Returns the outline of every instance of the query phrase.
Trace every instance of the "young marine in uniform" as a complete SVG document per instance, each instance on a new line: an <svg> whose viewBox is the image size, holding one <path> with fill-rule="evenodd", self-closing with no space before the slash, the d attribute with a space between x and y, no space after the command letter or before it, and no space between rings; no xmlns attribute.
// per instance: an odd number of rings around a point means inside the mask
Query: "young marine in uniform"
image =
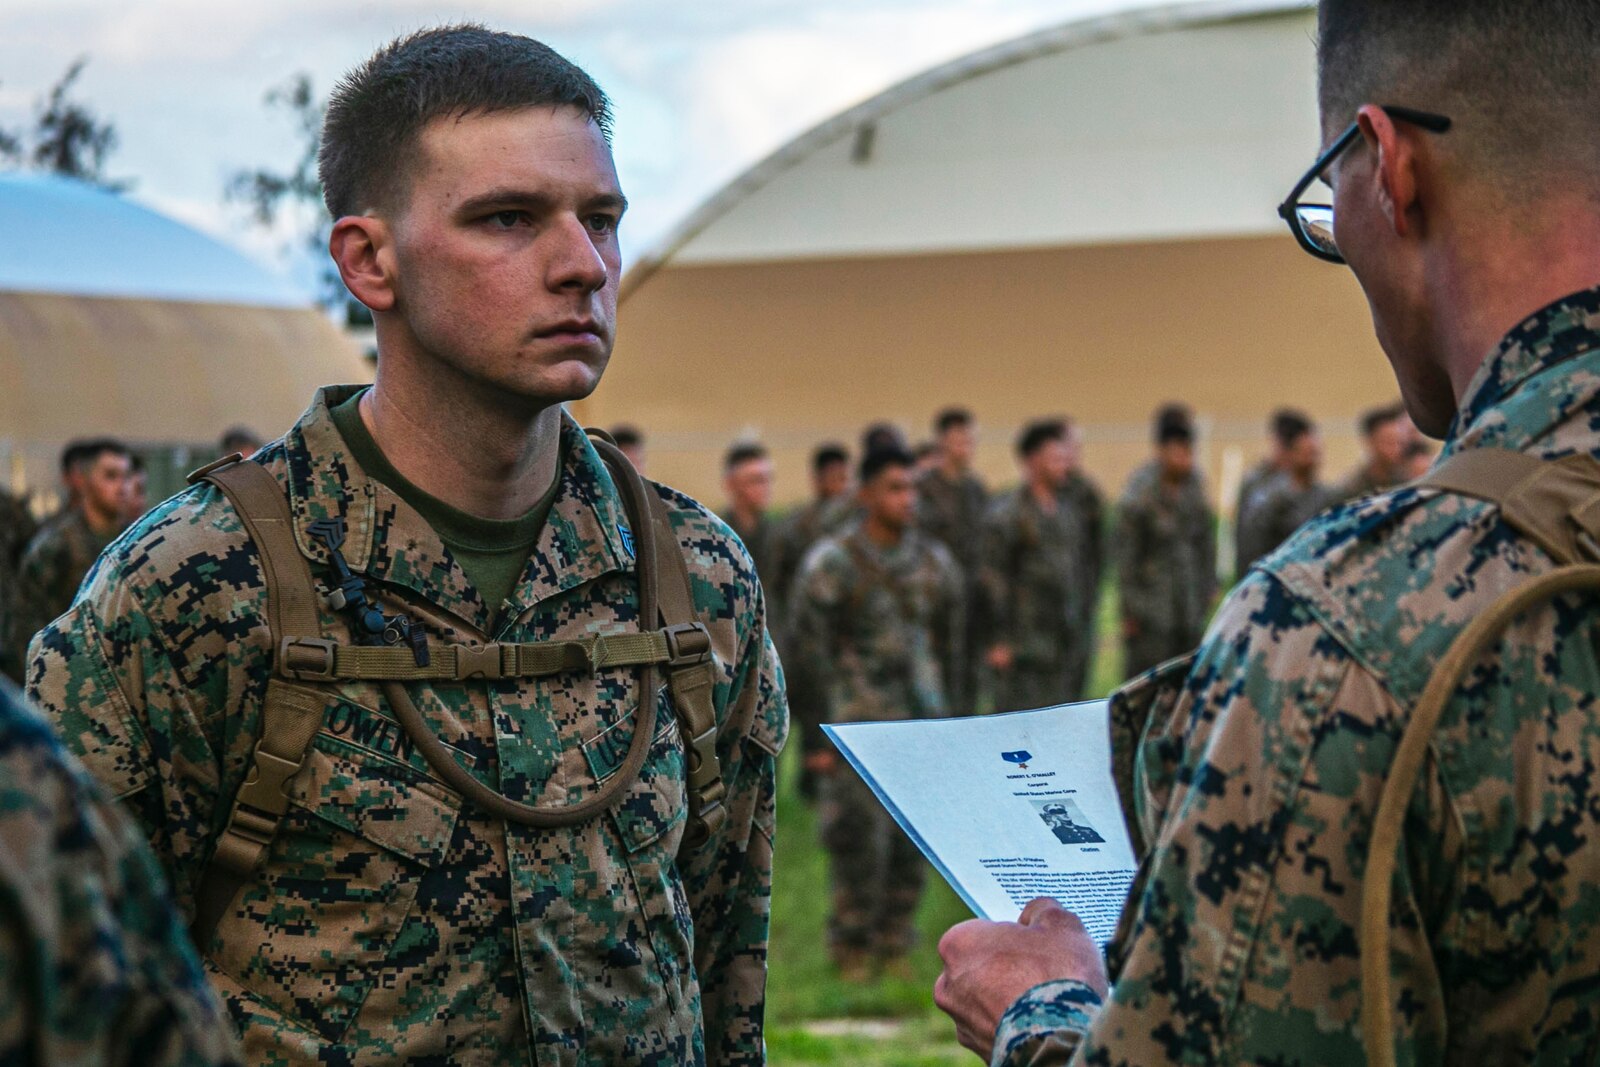
<svg viewBox="0 0 1600 1067"><path fill-rule="evenodd" d="M796 587L794 654L824 684L819 708L831 723L940 717L949 714L945 667L961 650L964 605L961 572L944 546L920 533L913 524L916 501L911 454L889 446L867 454L859 466L863 519L848 531L820 542L809 554ZM874 966L901 973L914 936L914 912L924 884L925 866L919 852L857 774L831 752L821 786L820 817L823 844L829 853L833 898L828 934L836 965L845 979L862 980Z"/></svg>
<svg viewBox="0 0 1600 1067"><path fill-rule="evenodd" d="M1078 628L1085 616L1083 600L1091 595L1084 570L1086 526L1066 495L1071 456L1066 423L1050 418L1029 424L1017 438L1016 453L1024 482L993 500L983 525L981 578L986 604L981 642L995 682L994 710L1004 712L1051 706L1077 699L1084 659L1078 648L1091 639Z"/></svg>
<svg viewBox="0 0 1600 1067"><path fill-rule="evenodd" d="M776 762L787 724L780 675L752 562L728 527L687 496L639 481L612 447L581 432L560 407L593 391L612 351L624 200L611 161L608 102L588 76L538 42L472 25L424 31L384 47L336 87L325 124L320 171L334 224L330 250L348 289L375 313L379 354L374 386L324 388L297 425L246 463L222 463L144 518L107 555L70 612L33 644L33 693L91 772L135 813L170 878L253 1064L760 1064Z"/></svg>
<svg viewBox="0 0 1600 1067"><path fill-rule="evenodd" d="M1193 649L1201 637L1217 589L1215 520L1194 460L1194 427L1187 408L1170 405L1158 411L1154 421L1155 457L1132 474L1118 504L1115 537L1124 646L1124 677L1132 677Z"/></svg>

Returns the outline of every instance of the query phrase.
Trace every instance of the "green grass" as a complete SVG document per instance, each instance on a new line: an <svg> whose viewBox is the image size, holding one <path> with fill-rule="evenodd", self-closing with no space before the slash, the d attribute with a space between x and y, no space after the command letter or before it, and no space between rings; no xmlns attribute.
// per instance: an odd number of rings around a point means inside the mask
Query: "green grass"
<svg viewBox="0 0 1600 1067"><path fill-rule="evenodd" d="M856 1067L938 1067L979 1062L955 1042L953 1024L933 1006L931 988L941 969L936 947L939 937L951 926L972 916L964 904L931 868L917 918L920 940L912 958L914 981L883 981L858 987L839 982L832 972L825 937L828 891L826 855L818 842L814 813L796 791L797 747L789 748L780 772L767 1017L769 1060L776 1067L846 1064ZM1100 641L1091 692L1104 696L1119 682L1121 654L1116 639L1114 595L1109 586L1100 608ZM889 1033L849 1033L850 1021L893 1024L874 1028Z"/></svg>

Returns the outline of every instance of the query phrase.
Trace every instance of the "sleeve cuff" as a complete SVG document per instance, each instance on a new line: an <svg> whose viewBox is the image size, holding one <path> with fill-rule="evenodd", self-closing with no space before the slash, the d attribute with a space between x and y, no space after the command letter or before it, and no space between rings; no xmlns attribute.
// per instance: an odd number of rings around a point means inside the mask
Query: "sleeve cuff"
<svg viewBox="0 0 1600 1067"><path fill-rule="evenodd" d="M1054 980L1034 987L1012 1004L999 1021L990 1067L1020 1067L1031 1062L1034 1052L1055 1035L1069 1036L1075 1045L1088 1031L1102 1003L1100 996L1084 983L1074 980Z"/></svg>

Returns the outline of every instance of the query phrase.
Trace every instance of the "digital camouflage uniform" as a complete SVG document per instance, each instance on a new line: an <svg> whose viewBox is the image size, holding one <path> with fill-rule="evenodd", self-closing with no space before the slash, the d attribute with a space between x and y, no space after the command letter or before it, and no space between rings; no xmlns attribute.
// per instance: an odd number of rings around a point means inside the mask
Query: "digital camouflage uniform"
<svg viewBox="0 0 1600 1067"><path fill-rule="evenodd" d="M1157 465L1153 461L1139 468L1132 476L1117 509L1116 539L1122 619L1134 622L1138 633L1125 641L1124 677L1132 677L1172 657L1192 651L1200 640L1216 589L1216 550L1214 516L1197 473L1173 491L1163 486Z"/></svg>
<svg viewBox="0 0 1600 1067"><path fill-rule="evenodd" d="M28 544L19 564L13 594L7 598L9 605L10 644L22 656L34 634L70 607L82 581L100 554L116 536L95 533L79 508L68 507L43 525Z"/></svg>
<svg viewBox="0 0 1600 1067"><path fill-rule="evenodd" d="M986 628L981 616L985 601L981 587L982 539L989 498L984 484L975 474L967 473L955 481L950 479L941 468L935 467L922 474L916 482L918 524L922 532L945 546L961 569L966 591L967 616L964 629L974 636ZM953 709L961 715L976 712L982 652L975 643L969 643L965 660L950 670L948 696Z"/></svg>
<svg viewBox="0 0 1600 1067"><path fill-rule="evenodd" d="M1374 476L1368 465L1364 463L1349 473L1334 489L1337 499L1346 502L1381 493L1399 484L1399 480L1394 478L1379 478Z"/></svg>
<svg viewBox="0 0 1600 1067"><path fill-rule="evenodd" d="M797 585L795 653L817 677L826 679L826 712L831 723L943 717L949 713L943 665L961 650L964 604L960 571L943 546L912 531L896 548L879 548L858 526L840 537L823 540L808 557ZM925 879L919 852L857 774L843 766L823 783L820 818L823 843L829 852L834 893L829 932L835 947L895 956L909 949L914 932L913 915Z"/></svg>
<svg viewBox="0 0 1600 1067"><path fill-rule="evenodd" d="M108 802L35 711L25 706L8 683L0 680L0 1063L68 1067L233 1067L239 1063L230 1024L209 985L171 901L158 865L125 812Z"/></svg>
<svg viewBox="0 0 1600 1067"><path fill-rule="evenodd" d="M684 753L664 690L643 775L604 816L554 831L504 823L467 804L434 776L372 682L328 683L325 718L305 767L288 788L293 802L264 863L206 947L207 968L234 1016L251 1064L760 1064L776 757L786 728L780 669L763 624L763 604L750 560L726 526L685 496L661 489L692 569L695 600L711 633L718 669L715 700L729 820L706 848L677 858L685 820ZM248 762L269 670L266 594L256 552L224 496L202 484L157 507L107 553L71 612L34 642L31 690L93 773L136 813L171 876L181 908L193 913L197 878ZM438 643L535 642L638 629L633 537L609 474L576 425L564 422L559 490L537 546L498 623L429 527L399 497L356 467L327 410L355 389L325 389L292 432L256 455L288 489L297 540L320 584L328 580L327 555L305 527L338 516L349 526L344 556L369 578L386 611L404 610ZM470 770L514 800L546 806L580 800L617 772L630 741L640 670L633 668L532 679L430 683L409 688L428 724ZM349 633L324 602L323 623L329 634Z"/></svg>
<svg viewBox="0 0 1600 1067"><path fill-rule="evenodd" d="M1251 564L1264 557L1286 541L1301 526L1343 498L1336 489L1317 483L1302 488L1287 474L1281 473L1258 484L1237 528L1237 558L1241 577Z"/></svg>
<svg viewBox="0 0 1600 1067"><path fill-rule="evenodd" d="M1235 576L1241 578L1252 562L1264 554L1247 543L1250 534L1246 532L1252 526L1251 513L1253 505L1259 502L1257 492L1269 481L1283 473L1281 468L1269 458L1261 460L1244 475L1239 488L1234 511L1235 551Z"/></svg>
<svg viewBox="0 0 1600 1067"><path fill-rule="evenodd" d="M21 678L22 657L26 647L15 647L10 619L19 566L23 553L38 527L29 510L26 498L20 498L0 490L0 673L19 683Z"/></svg>
<svg viewBox="0 0 1600 1067"><path fill-rule="evenodd" d="M1025 485L997 496L986 517L982 542L982 579L986 603L983 648L1003 643L1013 651L1012 669L995 673L995 710L1001 712L1050 706L1077 698L1072 689L1076 646L1087 639L1079 628L1085 615L1083 601L1088 595L1086 578L1081 568L1084 555L1082 523L1064 499L1058 502L1054 513L1043 510Z"/></svg>
<svg viewBox="0 0 1600 1067"><path fill-rule="evenodd" d="M811 548L824 537L833 535L849 524L852 514L852 502L848 495L826 500L814 500L785 517L777 529L777 584L782 590L786 610L793 611L795 586L803 563ZM815 798L817 787L815 776L803 764L804 757L832 749L819 727L825 718L823 679L811 677L804 660L795 656L789 646L779 649L784 662L787 700L792 720L798 728L801 755L800 790L806 798ZM787 618L779 629L786 639L793 629L792 620Z"/></svg>
<svg viewBox="0 0 1600 1067"><path fill-rule="evenodd" d="M1088 692L1096 645L1100 592L1105 566L1105 504L1103 495L1097 485L1085 475L1075 471L1070 476L1061 495L1079 529L1079 571L1082 595L1077 598L1078 614L1074 624L1077 637L1070 646L1067 679L1068 700L1081 700Z"/></svg>
<svg viewBox="0 0 1600 1067"><path fill-rule="evenodd" d="M768 617L768 626L775 638L780 635L785 616L784 612L785 594L779 575L780 567L780 545L778 524L764 513L752 527L744 528L734 520L731 508L723 518L743 543L753 563L763 591Z"/></svg>
<svg viewBox="0 0 1600 1067"><path fill-rule="evenodd" d="M1130 828L1146 854L1112 954L1114 989L1106 1006L1078 982L1046 983L1020 999L1001 1022L995 1064L1362 1064L1358 927L1368 831L1401 734L1434 667L1466 624L1502 594L1553 568L1552 559L1504 525L1495 506L1435 490L1401 489L1326 513L1253 571L1224 606L1195 662L1131 686L1113 712L1113 749ZM1472 669L1447 708L1407 808L1391 913L1391 971L1399 1064L1593 1064L1600 1041L1600 847L1600 739L1594 702L1600 685L1595 597L1569 595L1526 613ZM1476 374L1450 434L1446 454L1497 447L1547 458L1600 451L1600 290L1579 293L1522 322Z"/></svg>

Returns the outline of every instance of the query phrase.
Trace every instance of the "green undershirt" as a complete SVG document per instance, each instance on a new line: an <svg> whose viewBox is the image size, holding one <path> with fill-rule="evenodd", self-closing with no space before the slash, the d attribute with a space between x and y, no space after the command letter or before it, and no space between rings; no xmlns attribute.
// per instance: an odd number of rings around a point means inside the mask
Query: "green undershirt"
<svg viewBox="0 0 1600 1067"><path fill-rule="evenodd" d="M503 605L517 586L548 519L560 480L556 478L540 500L525 514L513 520L491 520L469 514L421 490L392 467L367 428L358 410L362 391L329 410L332 420L356 461L368 476L388 487L409 504L436 533L488 607L492 619L498 619Z"/></svg>

